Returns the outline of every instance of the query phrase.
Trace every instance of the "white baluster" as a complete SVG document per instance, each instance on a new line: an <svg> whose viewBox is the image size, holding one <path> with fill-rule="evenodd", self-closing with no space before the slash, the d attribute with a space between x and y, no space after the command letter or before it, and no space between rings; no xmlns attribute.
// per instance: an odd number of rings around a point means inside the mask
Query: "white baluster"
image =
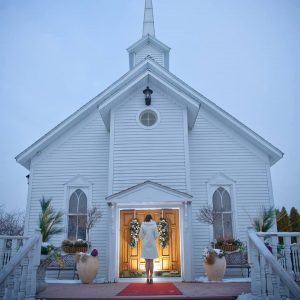
<svg viewBox="0 0 300 300"><path fill-rule="evenodd" d="M260 269L260 280L262 288L261 289L261 299L265 299L267 298L267 294L266 291L267 291L266 270L267 268L264 256L259 253Z"/></svg>
<svg viewBox="0 0 300 300"><path fill-rule="evenodd" d="M10 258L11 258L15 255L17 251L18 241L17 239L12 239L11 254Z"/></svg>
<svg viewBox="0 0 300 300"><path fill-rule="evenodd" d="M270 271L272 271L271 282L272 280L273 292L274 296L279 295L280 278L279 280L279 278L273 270ZM277 249L278 245L278 237L277 235L273 235L272 234L271 239L272 252L275 259L278 260L278 253Z"/></svg>
<svg viewBox="0 0 300 300"><path fill-rule="evenodd" d="M14 275L13 273L9 275L6 281L6 286L5 293L3 299L6 300L10 300L15 299L14 296L13 291L14 293ZM17 240L12 238L11 239L11 249L7 250L9 251L6 250L6 255L5 260L6 260L4 264L7 264L16 252L16 246ZM6 249L7 242L7 238L5 241L5 247Z"/></svg>
<svg viewBox="0 0 300 300"><path fill-rule="evenodd" d="M0 299L3 299L4 298L5 290L6 282L7 281L3 282L2 286L1 284L0 287Z"/></svg>
<svg viewBox="0 0 300 300"><path fill-rule="evenodd" d="M22 266L22 272L21 276L20 289L18 295L18 300L20 300L25 299L26 291L26 283L28 272L28 258L27 256L23 259Z"/></svg>
<svg viewBox="0 0 300 300"><path fill-rule="evenodd" d="M16 299L18 298L18 294L20 289L21 273L21 267L22 269L21 265L18 265L16 268L16 269L14 273L14 291L13 293Z"/></svg>
<svg viewBox="0 0 300 300"><path fill-rule="evenodd" d="M29 263L28 264L28 272L26 282L26 299L30 299L31 295L31 285L33 284L32 279L33 266L34 262L33 251L32 249L28 254Z"/></svg>
<svg viewBox="0 0 300 300"><path fill-rule="evenodd" d="M36 293L37 279L36 281L37 274L37 270L40 263L41 249L42 239L39 228L35 232L37 235L38 233L40 237L39 240L35 245L31 252L30 260L31 264L30 269L31 278L31 282L29 296L30 299L35 299Z"/></svg>
<svg viewBox="0 0 300 300"><path fill-rule="evenodd" d="M4 257L5 239L0 239L0 270L2 269L4 265L3 263Z"/></svg>
<svg viewBox="0 0 300 300"><path fill-rule="evenodd" d="M296 278L299 282L300 278L300 236L297 236L296 239L297 240L296 245L297 256L298 262L297 260L298 271L296 275L298 277Z"/></svg>
<svg viewBox="0 0 300 300"><path fill-rule="evenodd" d="M299 259L299 255L297 244L292 244L291 247L291 256L293 267L293 272L296 280L297 278L298 280L299 274L299 267L298 263Z"/></svg>
<svg viewBox="0 0 300 300"><path fill-rule="evenodd" d="M291 254L291 237L287 236L285 236L283 237L284 241L284 251L285 255L286 269L288 274L294 279L294 274L292 269Z"/></svg>
<svg viewBox="0 0 300 300"><path fill-rule="evenodd" d="M13 295L14 279L13 274L11 274L8 276L7 283L5 291L5 294L3 299L6 300L10 300L14 299Z"/></svg>
<svg viewBox="0 0 300 300"><path fill-rule="evenodd" d="M288 290L281 280L280 281L279 291L280 299L287 299L289 294L289 291Z"/></svg>
<svg viewBox="0 0 300 300"><path fill-rule="evenodd" d="M260 278L260 268L259 263L258 252L255 247L251 240L248 240L249 254L250 258L251 274L251 283L252 281L251 287L252 299L255 300L261 299L261 292L260 285L261 287Z"/></svg>

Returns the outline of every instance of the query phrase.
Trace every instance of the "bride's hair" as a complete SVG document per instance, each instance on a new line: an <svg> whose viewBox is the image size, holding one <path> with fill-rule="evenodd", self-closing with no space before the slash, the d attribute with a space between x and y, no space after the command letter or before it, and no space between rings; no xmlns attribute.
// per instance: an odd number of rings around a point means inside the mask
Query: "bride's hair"
<svg viewBox="0 0 300 300"><path fill-rule="evenodd" d="M146 222L150 222L152 219L152 217L149 213L147 216L146 214L145 221Z"/></svg>

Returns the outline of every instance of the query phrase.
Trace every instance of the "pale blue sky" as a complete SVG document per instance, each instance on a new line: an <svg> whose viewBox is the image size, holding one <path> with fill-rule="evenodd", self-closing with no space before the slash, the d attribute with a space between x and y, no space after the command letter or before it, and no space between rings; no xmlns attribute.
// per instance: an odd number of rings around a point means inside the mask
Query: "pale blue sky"
<svg viewBox="0 0 300 300"><path fill-rule="evenodd" d="M214 0L153 0L156 37L172 48L170 59L170 71L262 136L285 153L284 158L272 167L273 188L276 206L300 207L300 123L299 119L300 111L299 99L300 89L300 1L296 0ZM7 209L25 209L27 193L26 176L29 172L14 161L15 156L128 71L128 60L126 48L141 37L142 31L144 0L138 0L84 0L46 0L42 1L0 0L0 99L1 103L0 136L0 163L1 167L0 184L2 193L0 203L5 204Z"/></svg>

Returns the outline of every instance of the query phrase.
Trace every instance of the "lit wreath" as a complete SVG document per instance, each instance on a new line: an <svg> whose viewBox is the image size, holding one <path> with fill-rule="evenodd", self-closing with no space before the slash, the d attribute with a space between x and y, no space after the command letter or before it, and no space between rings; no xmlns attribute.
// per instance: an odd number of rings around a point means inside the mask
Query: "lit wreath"
<svg viewBox="0 0 300 300"><path fill-rule="evenodd" d="M157 225L158 226L159 238L160 244L162 248L165 248L169 239L169 229L167 220L164 218L160 218L160 220Z"/></svg>
<svg viewBox="0 0 300 300"><path fill-rule="evenodd" d="M134 217L130 223L130 242L129 244L131 248L135 248L137 246L138 238L140 227L140 225L137 219L135 218Z"/></svg>

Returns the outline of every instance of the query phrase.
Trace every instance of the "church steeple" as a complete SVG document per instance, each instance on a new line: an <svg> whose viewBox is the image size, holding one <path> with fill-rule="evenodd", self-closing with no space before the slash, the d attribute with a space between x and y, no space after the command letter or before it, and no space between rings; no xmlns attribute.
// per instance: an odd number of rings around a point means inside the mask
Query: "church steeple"
<svg viewBox="0 0 300 300"><path fill-rule="evenodd" d="M130 69L132 69L141 62L146 59L151 59L165 68L169 70L169 56L170 48L158 40L155 36L154 22L153 11L152 0L145 0L144 16L143 29L143 33L142 38L135 43L127 49L129 56L129 63Z"/></svg>
<svg viewBox="0 0 300 300"><path fill-rule="evenodd" d="M143 36L150 35L154 37L155 37L154 21L153 12L152 0L145 0L144 18L143 29Z"/></svg>

